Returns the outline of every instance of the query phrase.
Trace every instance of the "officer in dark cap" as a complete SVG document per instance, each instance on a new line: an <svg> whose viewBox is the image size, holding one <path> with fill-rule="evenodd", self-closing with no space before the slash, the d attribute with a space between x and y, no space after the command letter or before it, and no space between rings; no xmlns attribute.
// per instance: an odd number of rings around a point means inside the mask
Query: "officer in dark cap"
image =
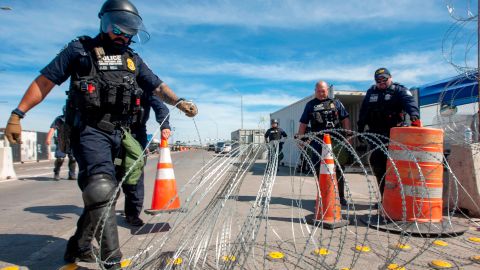
<svg viewBox="0 0 480 270"><path fill-rule="evenodd" d="M330 90L328 84L324 81L318 81L315 86L315 98L311 100L307 103L300 119L299 129L297 135L305 135L309 124L310 124L312 133L342 128L346 130L350 133L350 125L349 114L342 103L337 99L331 99L328 94ZM332 131L331 136L337 138L332 140L332 148L334 155L342 169L345 169L344 165L347 163L348 159L347 151L340 145L336 142L344 138L338 138L338 134ZM322 140L323 136L319 134L319 139L310 141L310 146L319 154L312 153L311 159L318 174L319 168L320 156L322 153L322 144L317 140ZM339 166L335 166L338 185L339 198L341 205L347 205L344 192L344 178L340 170Z"/></svg>
<svg viewBox="0 0 480 270"><path fill-rule="evenodd" d="M117 158L121 148L122 136L133 123L142 120L141 97L144 93L148 96L157 95L166 103L177 107L190 117L197 115L197 108L193 103L177 97L173 91L152 72L139 55L129 47L131 42L144 43L149 39L149 35L135 6L127 0L108 0L103 5L98 15L101 21L99 34L92 38L83 36L70 42L47 66L40 71L40 75L32 82L16 109L12 111L5 132L7 139L12 143L21 143L21 131L20 120L32 108L42 101L55 85L60 85L70 77L70 84L66 106L66 124L72 126L71 137L73 152L79 166L78 183L81 190L85 208L78 221L76 232L68 241L64 259L69 262L80 261L95 261L92 252L92 238L95 228L104 230L94 235L101 243L100 258L105 269L120 269L120 261L121 257L115 213L115 203L109 207L109 202L115 198L119 180L115 176L116 171L115 166L123 162Z"/></svg>
<svg viewBox="0 0 480 270"><path fill-rule="evenodd" d="M280 140L284 137L286 138L287 136L286 132L281 128L279 126L279 121L276 119L271 119L271 128L267 130L265 134L264 135L266 144L273 141ZM283 159L283 155L282 151L283 147L283 142L280 142L279 145L279 152L278 150L279 156L278 160L279 162Z"/></svg>
<svg viewBox="0 0 480 270"><path fill-rule="evenodd" d="M411 93L407 88L400 84L393 82L391 74L387 68L380 68L375 71L374 77L376 84L372 86L368 89L360 109L358 124L358 131L363 132L368 125L368 132L382 135L388 138L392 127L406 126L405 115L409 114L412 126L422 126L418 107ZM374 174L379 184L379 189L383 199L385 182L383 178L386 172L386 166L387 158L384 152L376 146L372 145L375 149L370 156L370 163ZM384 138L380 140L387 146L388 140Z"/></svg>

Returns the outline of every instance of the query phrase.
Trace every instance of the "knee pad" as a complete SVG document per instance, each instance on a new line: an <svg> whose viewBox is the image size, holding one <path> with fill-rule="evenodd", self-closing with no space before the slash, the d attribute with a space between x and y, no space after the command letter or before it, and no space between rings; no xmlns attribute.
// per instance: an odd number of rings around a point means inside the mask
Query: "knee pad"
<svg viewBox="0 0 480 270"><path fill-rule="evenodd" d="M82 195L86 208L99 208L105 206L109 202L115 191L117 186L115 181L113 180L111 176L104 174L100 174L96 175L92 175L86 179L87 184L83 191Z"/></svg>

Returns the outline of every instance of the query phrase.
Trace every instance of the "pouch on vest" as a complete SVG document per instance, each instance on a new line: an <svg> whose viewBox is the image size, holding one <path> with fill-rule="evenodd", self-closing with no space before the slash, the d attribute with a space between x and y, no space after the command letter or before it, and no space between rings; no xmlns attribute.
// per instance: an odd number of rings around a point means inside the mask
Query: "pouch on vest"
<svg viewBox="0 0 480 270"><path fill-rule="evenodd" d="M139 142L135 139L129 131L123 129L122 145L125 150L125 156L123 161L122 166L125 172L125 173L129 173L125 176L124 184L131 185L136 185L142 173L144 165L143 151L142 147Z"/></svg>

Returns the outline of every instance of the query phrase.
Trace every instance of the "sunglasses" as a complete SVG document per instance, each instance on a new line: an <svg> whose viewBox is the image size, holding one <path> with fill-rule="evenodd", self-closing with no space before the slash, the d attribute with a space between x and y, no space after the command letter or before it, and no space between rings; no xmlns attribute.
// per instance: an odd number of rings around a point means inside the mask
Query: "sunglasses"
<svg viewBox="0 0 480 270"><path fill-rule="evenodd" d="M124 36L126 38L130 39L134 36L133 35L122 32L121 30L114 26L112 30L112 33L119 36Z"/></svg>
<svg viewBox="0 0 480 270"><path fill-rule="evenodd" d="M376 83L384 83L388 81L388 78L377 78L379 79L375 79Z"/></svg>

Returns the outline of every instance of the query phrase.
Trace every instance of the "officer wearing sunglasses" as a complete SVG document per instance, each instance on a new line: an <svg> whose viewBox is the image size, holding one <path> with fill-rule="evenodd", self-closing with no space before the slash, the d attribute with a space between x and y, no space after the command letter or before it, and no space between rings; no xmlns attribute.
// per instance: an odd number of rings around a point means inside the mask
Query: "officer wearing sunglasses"
<svg viewBox="0 0 480 270"><path fill-rule="evenodd" d="M27 112L41 102L56 85L60 85L70 77L70 83L66 105L65 125L69 125L72 150L79 167L78 181L84 203L84 210L78 221L76 233L69 239L64 257L67 262L74 262L78 261L95 262L92 243L94 234L100 244L99 256L104 269L120 269L120 261L121 257L115 211L115 203L110 204L110 200L115 198L119 180L116 176L117 169L116 165L121 165L122 138L134 123L142 123L145 112L142 102L156 95L164 102L178 108L191 118L197 114L197 107L192 103L178 97L145 63L129 46L133 42L141 44L147 42L150 38L136 7L127 0L107 0L103 5L98 15L100 19L100 33L94 37L83 36L70 42L48 65L40 71L40 75L32 82L16 109L12 111L5 130L5 135L12 144L21 142L21 130L20 119L25 117Z"/></svg>
<svg viewBox="0 0 480 270"><path fill-rule="evenodd" d="M393 82L390 71L386 68L379 68L374 72L375 84L368 89L360 109L358 124L358 131L363 132L368 125L368 132L382 135L388 138L391 127L405 126L407 123L405 117L407 113L410 117L412 126L422 126L420 119L419 109L411 93L407 88L400 84ZM378 148L370 154L370 162L375 176L379 184L380 193L383 199L384 185L385 181L382 181L386 171L386 165L387 157L381 149ZM384 144L388 144L388 140L381 139Z"/></svg>

